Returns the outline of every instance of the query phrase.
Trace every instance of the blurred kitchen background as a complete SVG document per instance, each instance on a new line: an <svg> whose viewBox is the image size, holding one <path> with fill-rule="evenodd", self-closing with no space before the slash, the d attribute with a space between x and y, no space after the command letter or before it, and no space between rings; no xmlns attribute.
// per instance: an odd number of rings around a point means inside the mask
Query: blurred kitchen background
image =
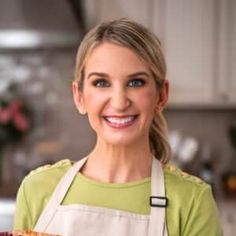
<svg viewBox="0 0 236 236"><path fill-rule="evenodd" d="M11 230L12 217L17 189L24 176L31 170L41 165L48 164L67 158L78 160L88 153L95 141L95 137L87 122L86 118L79 115L74 106L71 91L71 83L73 79L76 53L79 44L85 32L100 21L123 17L133 19L154 31L161 40L168 65L168 79L170 83L170 100L165 112L170 128L170 141L173 151L173 162L189 173L199 176L212 185L224 226L225 236L233 236L236 229L236 66L236 1L232 0L40 0L0 0L0 231Z"/></svg>

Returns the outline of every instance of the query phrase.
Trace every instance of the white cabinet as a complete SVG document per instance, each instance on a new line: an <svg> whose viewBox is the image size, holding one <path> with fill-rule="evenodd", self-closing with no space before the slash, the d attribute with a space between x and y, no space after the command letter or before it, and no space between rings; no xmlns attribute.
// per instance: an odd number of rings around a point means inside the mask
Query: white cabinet
<svg viewBox="0 0 236 236"><path fill-rule="evenodd" d="M232 0L223 0L219 1L211 0L156 0L155 3L155 11L160 13L154 15L154 25L153 29L162 41L166 57L168 70L167 77L170 81L170 106L200 106L227 107L236 105L236 68L235 64L236 60L236 1Z"/></svg>
<svg viewBox="0 0 236 236"><path fill-rule="evenodd" d="M150 12L151 4L152 0L84 0L84 2L86 13L86 18L87 24L89 27L99 22L109 20L118 19L123 17L127 18L132 19L148 27L149 27L152 21L152 15L151 17Z"/></svg>
<svg viewBox="0 0 236 236"><path fill-rule="evenodd" d="M221 101L224 101L230 104L231 103L236 104L236 1L232 0L226 1L219 1L218 11L219 13L219 18L218 22L219 30L219 38L218 63L218 73L219 77L217 89L217 93Z"/></svg>
<svg viewBox="0 0 236 236"><path fill-rule="evenodd" d="M168 68L167 76L171 83L171 87L170 102L173 104L181 104L206 103L212 100L213 96L214 72L214 44L212 46L214 34L214 0L189 0L175 1L167 0L165 9L164 42L165 51Z"/></svg>
<svg viewBox="0 0 236 236"><path fill-rule="evenodd" d="M136 20L138 22L143 24L147 26L149 26L151 18L150 19L149 8L149 1L145 0L111 0L100 0L101 5L100 6L100 10L99 20L106 20L115 19L123 17Z"/></svg>

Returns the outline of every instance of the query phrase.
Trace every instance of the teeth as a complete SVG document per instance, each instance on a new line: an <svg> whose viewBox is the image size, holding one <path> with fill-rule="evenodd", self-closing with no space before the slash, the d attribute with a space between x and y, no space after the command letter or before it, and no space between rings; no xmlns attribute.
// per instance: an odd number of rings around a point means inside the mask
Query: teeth
<svg viewBox="0 0 236 236"><path fill-rule="evenodd" d="M110 122L111 123L120 125L121 124L125 124L131 122L134 118L134 116L130 116L132 117L121 118L113 117L106 117L106 120Z"/></svg>

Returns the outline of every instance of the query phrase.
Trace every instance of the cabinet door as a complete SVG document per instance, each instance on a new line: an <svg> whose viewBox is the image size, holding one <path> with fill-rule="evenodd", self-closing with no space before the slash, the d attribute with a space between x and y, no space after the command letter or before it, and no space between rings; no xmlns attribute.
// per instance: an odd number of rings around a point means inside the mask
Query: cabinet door
<svg viewBox="0 0 236 236"><path fill-rule="evenodd" d="M119 0L99 0L98 9L98 21L117 19L118 18L124 17L135 20L136 21L148 27L150 23L152 19L151 20L151 16L149 13L150 4L150 0Z"/></svg>
<svg viewBox="0 0 236 236"><path fill-rule="evenodd" d="M231 46L230 53L231 51L230 58L230 79L230 99L232 103L236 104L236 1L232 0L231 1L233 5L231 9L234 11L231 14L231 19L232 33L230 39L231 37Z"/></svg>
<svg viewBox="0 0 236 236"><path fill-rule="evenodd" d="M214 97L214 45L214 36L215 32L214 17L215 17L214 0L165 0L167 1L162 1L163 11L162 15L163 19L159 19L163 22L163 41L167 64L168 71L167 76L170 82L170 104L182 105L203 104L207 104L212 102Z"/></svg>
<svg viewBox="0 0 236 236"><path fill-rule="evenodd" d="M217 55L218 65L217 69L218 81L216 89L217 89L217 95L221 104L236 104L236 42L236 1L232 0L226 1L220 1L217 7L218 17L217 21L219 28L218 46Z"/></svg>

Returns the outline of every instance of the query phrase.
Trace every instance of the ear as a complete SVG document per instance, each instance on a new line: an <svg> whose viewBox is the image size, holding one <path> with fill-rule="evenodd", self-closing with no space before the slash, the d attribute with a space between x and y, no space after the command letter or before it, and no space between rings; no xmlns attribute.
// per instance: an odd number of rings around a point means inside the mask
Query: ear
<svg viewBox="0 0 236 236"><path fill-rule="evenodd" d="M73 81L72 84L72 89L74 102L76 107L80 113L81 114L83 115L87 113L86 112L84 101L83 95L82 91L79 90L78 81Z"/></svg>
<svg viewBox="0 0 236 236"><path fill-rule="evenodd" d="M160 91L158 105L157 103L156 111L161 112L164 108L168 100L169 94L169 81L165 79L164 81L162 90Z"/></svg>

